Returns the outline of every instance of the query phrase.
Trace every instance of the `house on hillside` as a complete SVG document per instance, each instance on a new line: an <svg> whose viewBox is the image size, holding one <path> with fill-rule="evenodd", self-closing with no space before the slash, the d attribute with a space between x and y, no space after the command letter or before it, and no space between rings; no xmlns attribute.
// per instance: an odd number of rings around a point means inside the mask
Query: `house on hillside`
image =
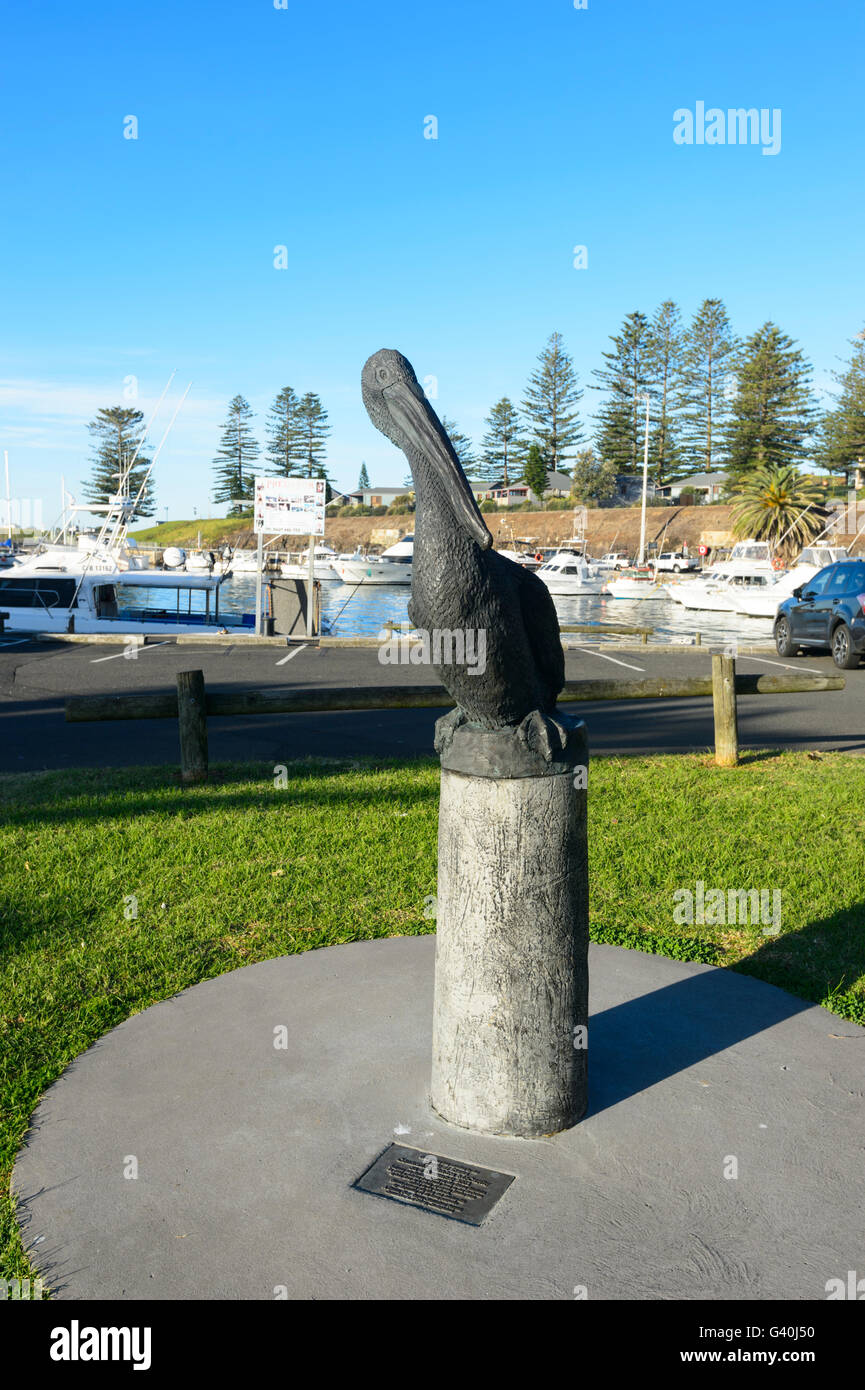
<svg viewBox="0 0 865 1390"><path fill-rule="evenodd" d="M696 494L701 504L709 504L719 501L727 482L727 474L722 471L714 471L709 473L703 472L692 474L667 483L657 488L657 493L673 502L678 502L683 491L689 490Z"/></svg>
<svg viewBox="0 0 865 1390"><path fill-rule="evenodd" d="M397 487L372 486L351 492L346 499L348 505L358 506L362 505L374 507L389 506L393 504L395 498L404 496L411 490L405 486Z"/></svg>
<svg viewBox="0 0 865 1390"><path fill-rule="evenodd" d="M573 484L573 479L566 473L550 469L547 473L547 487L544 494L545 498L553 497L558 498L569 497Z"/></svg>
<svg viewBox="0 0 865 1390"><path fill-rule="evenodd" d="M542 501L524 479L519 479L506 487L502 481L491 486L487 484L484 498L495 501L500 505L511 506L526 502L540 506ZM569 475L555 470L547 470L547 486L543 495L543 499L568 497L574 482Z"/></svg>
<svg viewBox="0 0 865 1390"><path fill-rule="evenodd" d="M536 505L540 502L536 494L524 481L506 486L502 483L486 488L485 499L491 500L502 506L512 506L528 501Z"/></svg>

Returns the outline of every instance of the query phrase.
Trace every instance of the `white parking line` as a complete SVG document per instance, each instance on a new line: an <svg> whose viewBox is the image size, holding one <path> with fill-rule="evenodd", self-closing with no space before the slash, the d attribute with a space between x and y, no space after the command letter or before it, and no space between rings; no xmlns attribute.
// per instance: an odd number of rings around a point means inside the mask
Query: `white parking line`
<svg viewBox="0 0 865 1390"><path fill-rule="evenodd" d="M794 671L818 674L824 674L826 673L818 668L807 668L798 663L794 665L790 664L744 654L739 658L780 667Z"/></svg>
<svg viewBox="0 0 865 1390"><path fill-rule="evenodd" d="M126 655L126 647L124 650L103 658L91 659L91 664L98 664L113 659L117 659ZM140 648L137 647L133 649L136 655L130 659L137 659L137 655L139 651L143 651L169 644L168 641L157 643L152 643Z"/></svg>
<svg viewBox="0 0 865 1390"><path fill-rule="evenodd" d="M284 665L301 651L305 649L307 644L303 644L291 650L287 655L276 662L277 667L278 666Z"/></svg>
<svg viewBox="0 0 865 1390"><path fill-rule="evenodd" d="M21 638L9 640L0 639L0 647L4 647L21 644L32 639L26 636Z"/></svg>
<svg viewBox="0 0 865 1390"><path fill-rule="evenodd" d="M644 668L612 658L592 648L578 644L569 644L569 649L583 650L588 652L603 659L635 671L644 671Z"/></svg>

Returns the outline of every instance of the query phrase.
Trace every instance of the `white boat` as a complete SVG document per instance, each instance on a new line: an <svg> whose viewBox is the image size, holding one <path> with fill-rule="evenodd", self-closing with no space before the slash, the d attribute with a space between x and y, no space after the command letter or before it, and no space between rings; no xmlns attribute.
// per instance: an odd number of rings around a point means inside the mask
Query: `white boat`
<svg viewBox="0 0 865 1390"><path fill-rule="evenodd" d="M219 614L219 591L224 579L217 576L116 569L111 573L51 566L35 563L0 572L0 608L9 613L5 630L15 632L104 634L127 635L149 634L165 636L229 630L238 637L254 632L254 614ZM198 594L201 606L194 606Z"/></svg>
<svg viewBox="0 0 865 1390"><path fill-rule="evenodd" d="M776 574L767 583L738 588L729 595L731 602L735 604L734 611L752 617L774 619L779 605L787 598L792 596L795 589L806 583L820 570L841 559L849 558L845 547L814 546L803 548L794 568Z"/></svg>
<svg viewBox="0 0 865 1390"><path fill-rule="evenodd" d="M231 553L230 564L231 571L235 574L257 573L258 566L256 549L236 549Z"/></svg>
<svg viewBox="0 0 865 1390"><path fill-rule="evenodd" d="M334 566L341 581L345 584L356 586L361 585L385 585L392 586L411 584L411 573L406 571L408 567L397 565L378 556L364 556L360 554L339 556Z"/></svg>
<svg viewBox="0 0 865 1390"><path fill-rule="evenodd" d="M773 566L771 547L768 543L748 539L735 544L728 560L715 564L711 570L697 578L665 585L666 594L675 602L689 610L728 612L739 611L736 606L740 593L771 584L777 573Z"/></svg>
<svg viewBox="0 0 865 1390"><path fill-rule="evenodd" d="M110 565L113 561L120 569L147 569L149 565L149 557L140 551L137 541L124 532L114 537L88 532L79 533L77 539L77 549L80 554L98 557Z"/></svg>
<svg viewBox="0 0 865 1390"><path fill-rule="evenodd" d="M313 563L313 579L320 582L338 582L339 576L334 567L334 562L338 558L336 550L322 544L314 548ZM305 580L308 579L309 565L309 547L305 551L290 555L288 559L281 562L280 570L281 576Z"/></svg>
<svg viewBox="0 0 865 1390"><path fill-rule="evenodd" d="M664 587L658 584L653 573L633 574L625 573L614 579L605 582L604 592L615 599L643 601L662 600L668 597Z"/></svg>
<svg viewBox="0 0 865 1390"><path fill-rule="evenodd" d="M599 595L605 590L606 578L592 569L583 556L572 551L561 550L535 571L536 575L547 587L552 595L566 596Z"/></svg>
<svg viewBox="0 0 865 1390"><path fill-rule="evenodd" d="M509 549L497 549L497 553L526 569L537 571L541 562L535 556Z"/></svg>
<svg viewBox="0 0 865 1390"><path fill-rule="evenodd" d="M400 542L384 551L381 556L368 556L357 552L351 555L344 554L337 557L334 567L343 584L360 585L409 585L412 579L413 535L407 535Z"/></svg>
<svg viewBox="0 0 865 1390"><path fill-rule="evenodd" d="M187 553L185 565L186 571L190 573L210 573L214 570L215 562L215 557L211 551L198 550Z"/></svg>
<svg viewBox="0 0 865 1390"><path fill-rule="evenodd" d="M414 533L404 535L398 542L382 551L382 559L407 567L408 579L404 582L410 582L412 569L413 557Z"/></svg>

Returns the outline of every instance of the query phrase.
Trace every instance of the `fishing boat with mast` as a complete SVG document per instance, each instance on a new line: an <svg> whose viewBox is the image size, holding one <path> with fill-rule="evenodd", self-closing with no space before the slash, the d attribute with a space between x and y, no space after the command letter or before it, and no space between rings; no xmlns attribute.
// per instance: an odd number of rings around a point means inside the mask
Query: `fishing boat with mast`
<svg viewBox="0 0 865 1390"><path fill-rule="evenodd" d="M205 630L254 632L254 614L219 613L220 587L228 575L147 570L126 532L138 509L149 478L192 383L185 390L135 496L131 492L132 471L139 450L170 385L173 373L132 458L120 460L117 492L109 496L106 503L64 507L63 525L54 540L25 555L17 555L0 572L0 608L10 616L4 621L8 632L54 635L63 633L168 636ZM84 536L84 544L72 544L69 540L76 512L105 513L97 536Z"/></svg>

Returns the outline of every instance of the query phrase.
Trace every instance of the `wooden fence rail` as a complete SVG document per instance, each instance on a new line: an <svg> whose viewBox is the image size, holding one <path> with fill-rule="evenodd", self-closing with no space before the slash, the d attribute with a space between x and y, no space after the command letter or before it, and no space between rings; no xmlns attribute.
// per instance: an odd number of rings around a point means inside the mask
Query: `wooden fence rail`
<svg viewBox="0 0 865 1390"><path fill-rule="evenodd" d="M64 715L68 723L169 718L179 719L183 781L201 780L207 773L207 717L291 714L313 712L452 707L454 702L442 685L309 688L270 691L250 690L207 693L202 671L177 673L177 691L157 694L84 695L67 698ZM846 687L843 675L736 675L732 657L713 656L712 677L658 678L639 680L586 680L567 683L559 696L559 703L714 697L716 760L720 765L734 765L738 759L736 696L840 691Z"/></svg>

